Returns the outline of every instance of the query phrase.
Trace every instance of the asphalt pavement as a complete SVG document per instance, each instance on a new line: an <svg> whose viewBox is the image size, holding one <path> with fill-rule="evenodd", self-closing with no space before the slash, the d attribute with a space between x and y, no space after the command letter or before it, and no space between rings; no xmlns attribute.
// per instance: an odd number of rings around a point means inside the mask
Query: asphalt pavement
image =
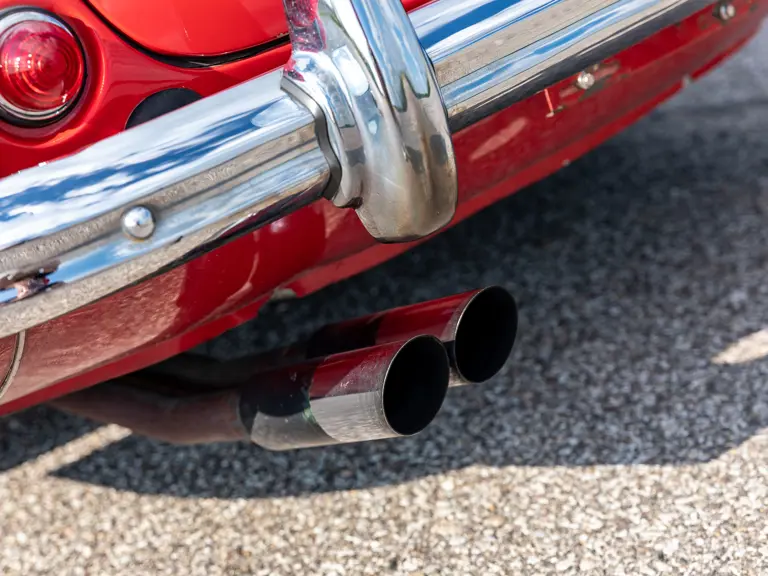
<svg viewBox="0 0 768 576"><path fill-rule="evenodd" d="M206 346L206 352L222 356L278 343L327 321L490 284L506 285L519 299L521 318L519 344L503 372L489 384L453 390L435 424L416 438L280 453L240 444L177 448L143 439L115 426L100 426L41 407L0 421L0 575L244 575L611 574L768 574L768 60L768 29L745 51L628 130L550 178L523 191L392 262L300 301L271 304L258 319Z"/></svg>

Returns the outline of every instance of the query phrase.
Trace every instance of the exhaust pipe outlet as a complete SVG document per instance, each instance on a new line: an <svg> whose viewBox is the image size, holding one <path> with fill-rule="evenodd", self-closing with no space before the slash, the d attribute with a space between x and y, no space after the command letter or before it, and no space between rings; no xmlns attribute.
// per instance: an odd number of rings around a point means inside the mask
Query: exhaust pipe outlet
<svg viewBox="0 0 768 576"><path fill-rule="evenodd" d="M448 357L440 341L431 336L418 336L401 343L392 343L343 353L258 375L258 386L243 387L240 405L241 419L254 443L272 450L281 450L413 435L424 429L437 415L447 392L449 377Z"/></svg>
<svg viewBox="0 0 768 576"><path fill-rule="evenodd" d="M413 435L424 429L437 415L447 392L450 371L448 357L441 342L432 336L419 336L407 340L333 355L241 378L236 387L203 394L182 392L177 387L160 393L163 387L156 374L140 372L54 400L50 404L65 411L101 422L122 425L141 435L176 444L195 444L226 441L249 440L267 449L284 450Z"/></svg>
<svg viewBox="0 0 768 576"><path fill-rule="evenodd" d="M496 286L483 289L467 294L456 309L454 316L444 331L442 338L446 343L454 373L451 379L452 386L474 383L482 383L492 378L501 370L512 352L516 339L518 324L518 315L516 302L510 293L501 287Z"/></svg>
<svg viewBox="0 0 768 576"><path fill-rule="evenodd" d="M516 302L507 290L498 285L426 302L414 304L323 327L303 343L266 353L256 364L274 364L302 358L311 358L391 342L401 341L418 334L428 334L440 339L445 344L451 365L450 386L456 386L487 381L499 372L512 352L517 333L518 317Z"/></svg>

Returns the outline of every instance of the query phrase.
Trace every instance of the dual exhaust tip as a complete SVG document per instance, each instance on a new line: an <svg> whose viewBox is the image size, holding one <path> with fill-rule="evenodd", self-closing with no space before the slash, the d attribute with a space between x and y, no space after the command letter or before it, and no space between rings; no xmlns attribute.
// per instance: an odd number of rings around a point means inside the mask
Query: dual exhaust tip
<svg viewBox="0 0 768 576"><path fill-rule="evenodd" d="M494 286L474 292L468 299L456 322L452 343L448 340L447 345L454 374L451 381L454 386L468 383L482 383L492 378L501 370L511 353L516 339L518 320L516 302L509 292L500 287Z"/></svg>
<svg viewBox="0 0 768 576"><path fill-rule="evenodd" d="M447 392L450 372L448 356L443 344L434 336L420 335L406 341L346 352L260 375L259 386L243 386L240 399L240 418L253 442L268 449L280 450L414 435L428 426L439 412Z"/></svg>
<svg viewBox="0 0 768 576"><path fill-rule="evenodd" d="M80 415L129 427L138 433L175 443L192 444L246 438L267 449L282 450L414 435L428 426L439 412L449 387L484 382L500 371L512 351L517 331L517 308L513 297L502 287L490 287L423 303L407 306L321 328L306 341L260 355L224 363L183 356L126 378L145 379L139 392L127 381L115 381L58 399L53 405ZM188 385L186 394L162 395L153 384L171 379Z"/></svg>

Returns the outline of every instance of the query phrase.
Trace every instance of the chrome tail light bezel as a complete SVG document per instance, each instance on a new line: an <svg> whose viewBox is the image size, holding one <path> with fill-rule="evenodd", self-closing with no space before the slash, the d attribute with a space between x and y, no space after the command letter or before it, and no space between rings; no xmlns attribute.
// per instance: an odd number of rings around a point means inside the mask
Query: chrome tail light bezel
<svg viewBox="0 0 768 576"><path fill-rule="evenodd" d="M77 93L66 102L55 108L43 111L36 111L20 108L9 102L0 91L0 118L12 124L24 127L38 127L47 125L59 120L72 110L81 98L85 90L88 72L86 53L82 44L74 30L65 22L53 14L38 8L28 7L19 7L0 11L0 41L6 31L18 24L31 21L44 22L54 25L72 38L83 60L83 77Z"/></svg>

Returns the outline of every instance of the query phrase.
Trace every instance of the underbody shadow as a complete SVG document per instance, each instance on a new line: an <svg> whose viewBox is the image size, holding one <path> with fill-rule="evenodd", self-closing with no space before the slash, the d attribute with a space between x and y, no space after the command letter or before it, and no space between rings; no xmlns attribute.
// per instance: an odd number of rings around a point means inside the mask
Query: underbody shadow
<svg viewBox="0 0 768 576"><path fill-rule="evenodd" d="M101 425L43 406L39 406L23 412L0 418L0 473L4 472L18 466L86 434L98 429Z"/></svg>

